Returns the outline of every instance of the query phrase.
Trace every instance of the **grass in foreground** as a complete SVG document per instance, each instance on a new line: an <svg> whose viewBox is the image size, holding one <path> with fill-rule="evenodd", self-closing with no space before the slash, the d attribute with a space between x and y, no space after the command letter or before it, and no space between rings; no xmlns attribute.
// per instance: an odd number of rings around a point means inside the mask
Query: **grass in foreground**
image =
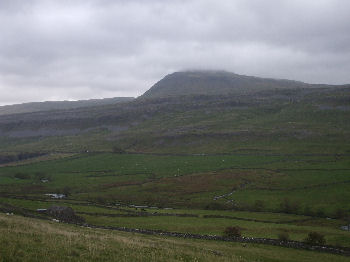
<svg viewBox="0 0 350 262"><path fill-rule="evenodd" d="M0 213L0 261L127 261L270 261L299 261L316 261L320 262L337 261L349 261L348 257L308 251L290 249L263 245L219 242L213 241L190 240L139 235L129 233L81 228L74 226L14 216L8 216Z"/></svg>
<svg viewBox="0 0 350 262"><path fill-rule="evenodd" d="M226 227L233 226L241 227L243 236L254 237L278 238L278 235L282 232L288 233L291 240L303 241L309 232L315 231L325 235L327 244L339 246L350 247L350 237L349 232L341 230L340 227L346 224L346 221L331 219L316 218L286 214L254 212L207 210L195 210L191 209L183 210L175 209L171 210L153 209L141 209L152 214L154 212L160 213L189 214L197 215L198 217L159 216L117 217L106 216L105 214L124 215L131 215L142 210L140 209L130 208L123 208L119 210L112 209L100 206L92 206L80 205L74 202L70 203L52 200L48 202L29 200L4 198L0 198L0 206L8 204L18 207L29 209L36 213L36 209L41 208L47 208L53 205L59 205L70 206L80 215L85 218L87 223L103 226L113 226L159 230L187 233L210 234L221 235ZM244 221L239 219L225 218L204 218L205 215L217 215L241 218L246 219L256 219L257 221ZM269 221L270 223L264 223L258 221ZM282 223L273 223L273 222L285 221ZM84 214L86 212L91 214Z"/></svg>

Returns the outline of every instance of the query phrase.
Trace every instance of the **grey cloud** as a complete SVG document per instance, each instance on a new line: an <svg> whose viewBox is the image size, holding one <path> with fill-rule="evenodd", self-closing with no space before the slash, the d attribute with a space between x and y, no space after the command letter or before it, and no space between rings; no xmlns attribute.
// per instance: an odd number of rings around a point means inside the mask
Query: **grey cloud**
<svg viewBox="0 0 350 262"><path fill-rule="evenodd" d="M349 1L335 0L304 1L298 0L223 0L219 1L205 0L179 0L171 1L149 0L114 1L80 0L73 1L33 0L24 1L10 0L2 0L0 6L0 104L59 99L78 99L119 96L136 96L141 94L164 75L173 71L188 69L222 69L250 75L293 79L315 83L350 83L350 34Z"/></svg>

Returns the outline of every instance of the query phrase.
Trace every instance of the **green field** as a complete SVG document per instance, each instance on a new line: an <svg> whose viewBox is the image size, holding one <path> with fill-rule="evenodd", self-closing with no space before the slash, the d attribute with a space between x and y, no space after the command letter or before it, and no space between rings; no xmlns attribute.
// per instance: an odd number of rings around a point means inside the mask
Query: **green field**
<svg viewBox="0 0 350 262"><path fill-rule="evenodd" d="M226 227L235 226L241 228L243 236L269 238L277 239L280 233L287 233L291 240L304 241L309 232L318 232L325 236L327 245L350 247L350 233L339 228L347 223L346 218L349 209L350 185L349 181L350 165L346 155L263 155L255 154L217 155L168 155L95 153L91 154L78 154L56 159L0 168L1 197L0 206L11 206L24 209L35 214L37 209L58 205L70 206L90 224L97 225L148 229L174 232L222 235ZM68 192L68 197L61 200L52 200L45 193L63 193ZM175 216L175 214L185 214L193 216ZM149 206L136 208L131 205ZM44 184L40 179L48 179Z"/></svg>
<svg viewBox="0 0 350 262"><path fill-rule="evenodd" d="M10 167L0 167L0 183L2 193L21 194L43 197L45 193L58 193L67 190L70 194L71 199L108 203L117 203L166 207L208 209L236 209L241 210L283 212L310 215L333 216L338 209L348 210L350 206L347 200L350 196L350 163L347 156L316 155L173 155L111 154L99 153L76 155L60 159ZM39 177L49 179L47 183L42 183ZM225 195L234 192L230 195L214 200L215 197ZM22 174L23 178L18 178L18 174Z"/></svg>

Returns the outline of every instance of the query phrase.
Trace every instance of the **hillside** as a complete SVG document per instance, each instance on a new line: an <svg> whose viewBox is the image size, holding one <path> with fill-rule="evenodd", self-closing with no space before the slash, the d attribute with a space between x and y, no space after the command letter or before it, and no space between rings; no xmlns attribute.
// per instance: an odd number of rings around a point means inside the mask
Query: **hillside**
<svg viewBox="0 0 350 262"><path fill-rule="evenodd" d="M5 261L123 261L230 261L280 261L281 256L287 258L289 262L317 261L322 262L331 261L338 262L347 261L349 258L336 255L274 247L259 245L210 241L185 239L167 238L156 236L147 236L130 233L84 228L47 221L0 214L0 241L5 248L0 248L0 260Z"/></svg>
<svg viewBox="0 0 350 262"><path fill-rule="evenodd" d="M0 116L0 150L4 152L39 151L51 152L56 151L70 152L93 151L112 151L115 147L127 152L197 153L223 153L252 150L274 152L335 152L342 153L349 152L350 146L346 141L350 130L348 119L350 111L349 103L350 95L350 86L310 85L294 81L266 79L242 76L224 72L211 72L203 74L210 80L191 81L188 71L167 76L142 96L129 102L61 110L44 111ZM169 79L176 78L182 85L176 85ZM238 83L235 88L221 83ZM215 84L215 93L208 88L211 84ZM232 88L236 93L228 93ZM164 92L169 95L161 97Z"/></svg>
<svg viewBox="0 0 350 262"><path fill-rule="evenodd" d="M182 72L176 72L168 75L151 87L142 97L146 98L155 97L181 96L186 95L229 95L250 94L254 92L260 91L280 89L308 88L315 87L322 87L322 85L312 85L301 82L288 80L264 78L250 76L240 75L234 73L223 71L186 71Z"/></svg>
<svg viewBox="0 0 350 262"><path fill-rule="evenodd" d="M117 98L93 99L88 100L68 101L55 101L35 102L19 104L0 106L0 115L4 115L25 113L29 113L43 111L61 110L95 106L104 105L114 104L122 102L128 102L134 99L131 97L115 97Z"/></svg>

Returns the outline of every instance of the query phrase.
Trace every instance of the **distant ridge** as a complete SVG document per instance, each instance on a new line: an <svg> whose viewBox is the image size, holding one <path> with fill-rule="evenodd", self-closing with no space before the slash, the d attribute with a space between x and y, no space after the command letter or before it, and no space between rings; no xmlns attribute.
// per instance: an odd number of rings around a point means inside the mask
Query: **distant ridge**
<svg viewBox="0 0 350 262"><path fill-rule="evenodd" d="M314 85L291 80L264 78L250 76L240 75L234 73L223 71L213 71L207 70L203 71L197 70L191 71L176 72L168 75L151 87L142 97L148 98L155 97L180 96L187 95L216 95L239 94L276 89L321 87L324 85Z"/></svg>
<svg viewBox="0 0 350 262"><path fill-rule="evenodd" d="M231 152L242 147L249 150L263 144L262 150L279 150L278 147L271 146L277 138L284 145L287 151L302 148L301 153L309 153L317 143L324 145L322 141L326 141L328 145L334 145L334 152L339 152L338 147L345 153L350 153L349 148L343 145L349 136L350 85L333 86L329 85L316 85L287 80L269 79L241 75L220 71L191 71L170 74L156 84L142 96L135 99L121 98L71 102L65 101L59 102L32 103L0 108L3 113L0 117L0 152L58 152L111 151L115 148L130 152L193 152L197 153L220 152Z"/></svg>
<svg viewBox="0 0 350 262"><path fill-rule="evenodd" d="M58 110L71 109L83 107L87 107L114 104L122 102L126 102L130 101L134 99L133 97L114 97L116 98L93 99L88 100L68 101L52 101L38 102L34 102L19 104L0 106L0 115L6 115L24 113L30 113L44 111Z"/></svg>

